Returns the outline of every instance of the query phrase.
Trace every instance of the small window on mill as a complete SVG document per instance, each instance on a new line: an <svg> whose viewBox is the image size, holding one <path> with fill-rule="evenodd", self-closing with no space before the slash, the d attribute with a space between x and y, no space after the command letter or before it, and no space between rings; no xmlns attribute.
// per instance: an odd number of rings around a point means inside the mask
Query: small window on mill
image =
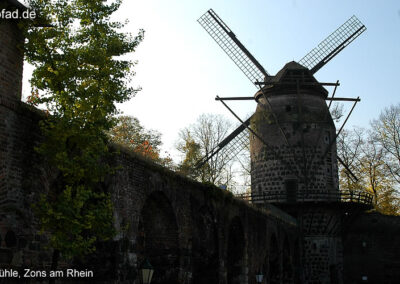
<svg viewBox="0 0 400 284"><path fill-rule="evenodd" d="M324 140L325 144L329 144L330 142L330 135L329 131L326 131L324 136Z"/></svg>
<svg viewBox="0 0 400 284"><path fill-rule="evenodd" d="M285 181L285 186L287 198L287 202L292 203L296 202L297 198L297 195L298 183L296 179L290 179Z"/></svg>

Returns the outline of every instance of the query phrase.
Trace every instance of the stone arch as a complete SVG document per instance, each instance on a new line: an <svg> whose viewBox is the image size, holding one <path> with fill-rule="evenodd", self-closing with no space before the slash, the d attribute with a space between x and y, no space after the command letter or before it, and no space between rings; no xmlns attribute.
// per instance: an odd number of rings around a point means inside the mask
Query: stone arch
<svg viewBox="0 0 400 284"><path fill-rule="evenodd" d="M280 283L281 275L280 267L281 269L280 254L281 254L280 249L276 235L276 234L272 233L270 239L269 243L268 258L268 265L269 269L268 274L268 279L267 283L273 284L277 284Z"/></svg>
<svg viewBox="0 0 400 284"><path fill-rule="evenodd" d="M297 239L294 241L293 250L293 256L294 276L294 283L299 284L304 282L303 279L303 273L301 265L301 257L302 253L301 252L301 247L300 245L301 239Z"/></svg>
<svg viewBox="0 0 400 284"><path fill-rule="evenodd" d="M293 283L294 277L294 267L293 256L288 236L285 233L284 236L282 244L282 274L283 282L286 283Z"/></svg>
<svg viewBox="0 0 400 284"><path fill-rule="evenodd" d="M260 268L260 269L255 271L256 273L260 272L263 276L263 280L264 279L262 283L270 283L266 281L269 281L268 275L269 267L269 254L267 246L267 241L265 241L266 245L265 249L264 247L264 252L262 264Z"/></svg>
<svg viewBox="0 0 400 284"><path fill-rule="evenodd" d="M237 216L231 220L229 227L228 235L227 254L227 284L235 284L246 283L246 250L245 235L242 223L239 217Z"/></svg>
<svg viewBox="0 0 400 284"><path fill-rule="evenodd" d="M215 283L219 282L219 252L218 233L214 218L215 218L208 208L202 207L196 212L194 212L194 224L192 240L193 248L192 247L193 265L193 275L192 279L194 284L211 283Z"/></svg>
<svg viewBox="0 0 400 284"><path fill-rule="evenodd" d="M11 230L8 230L5 236L5 244L7 248L17 247L17 238L15 233Z"/></svg>
<svg viewBox="0 0 400 284"><path fill-rule="evenodd" d="M138 228L137 251L138 249L138 266L141 266L145 259L149 260L150 264L154 267L154 271L152 283L157 284L170 284L178 282L179 252L179 239L178 228L174 211L170 202L163 192L159 191L155 191L148 196L144 205L141 211Z"/></svg>

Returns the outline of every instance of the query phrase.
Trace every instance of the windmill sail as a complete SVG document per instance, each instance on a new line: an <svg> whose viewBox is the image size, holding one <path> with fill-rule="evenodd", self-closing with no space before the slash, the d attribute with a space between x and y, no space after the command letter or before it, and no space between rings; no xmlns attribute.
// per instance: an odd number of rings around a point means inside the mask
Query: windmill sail
<svg viewBox="0 0 400 284"><path fill-rule="evenodd" d="M313 49L299 61L300 64L308 68L311 72L313 74L321 68L362 33L367 29L362 23L356 16L353 16L342 25L334 32L321 42L317 47Z"/></svg>
<svg viewBox="0 0 400 284"><path fill-rule="evenodd" d="M251 54L236 37L234 33L229 28L211 8L197 20L201 25L210 35L225 52L229 56L245 75L249 78L252 83L263 82L265 77L269 77L269 75L261 65Z"/></svg>
<svg viewBox="0 0 400 284"><path fill-rule="evenodd" d="M250 117L223 140L207 155L203 157L198 163L197 161L196 168L201 168L208 161L217 154L223 156L227 158L227 160L231 160L238 155L241 151L245 149L248 144L248 132L246 129L250 122L251 117Z"/></svg>

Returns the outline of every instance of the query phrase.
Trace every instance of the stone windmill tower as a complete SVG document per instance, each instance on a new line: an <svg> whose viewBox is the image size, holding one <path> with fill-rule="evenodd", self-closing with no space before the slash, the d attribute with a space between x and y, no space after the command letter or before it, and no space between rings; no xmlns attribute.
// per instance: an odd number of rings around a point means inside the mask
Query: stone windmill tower
<svg viewBox="0 0 400 284"><path fill-rule="evenodd" d="M261 206L266 203L272 203L297 218L300 229L301 264L295 277L291 276L281 281L290 283L297 279L303 283L342 283L342 271L343 261L341 239L341 229L344 213L353 207L359 208L358 204L370 205L371 199L366 195L357 195L357 201L354 194L340 192L338 178L338 161L342 162L336 151L336 138L338 134L329 111L330 104L334 100L354 101L353 109L359 99L335 98L334 94L339 83L320 83L312 76L367 28L354 16L347 21L314 49L298 62L289 62L274 76L269 75L261 65L240 42L229 28L213 10L208 10L198 21L243 72L259 89L253 97L241 97L217 98L240 120L241 125L217 146L210 155L203 158L197 166L201 166L217 153L233 157L242 149L240 141L250 138L251 176L251 196L246 196L254 203ZM241 120L226 104L227 100L255 100L257 104L256 112L247 120ZM324 86L334 86L333 96L328 97L328 91Z"/></svg>
<svg viewBox="0 0 400 284"><path fill-rule="evenodd" d="M301 228L303 253L303 280L307 283L340 283L340 272L342 268L342 257L341 238L339 234L341 222L341 212L334 205L342 200L339 190L336 145L332 142L336 134L336 130L325 101L329 92L312 76L310 70L295 62L290 62L269 81L270 85L257 92L255 96L259 103L251 121L251 126L264 140L264 142L250 134L250 139L252 170L251 174L252 182L252 193L256 203L270 202L296 217Z"/></svg>

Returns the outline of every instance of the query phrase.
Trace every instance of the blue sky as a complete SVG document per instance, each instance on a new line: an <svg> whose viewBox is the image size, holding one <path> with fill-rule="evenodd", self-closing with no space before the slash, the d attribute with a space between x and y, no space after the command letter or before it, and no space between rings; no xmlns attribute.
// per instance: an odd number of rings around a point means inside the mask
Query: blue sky
<svg viewBox="0 0 400 284"><path fill-rule="evenodd" d="M211 7L220 16L247 48L258 60L270 74L275 74L289 61L298 61L321 41L354 14L368 27L366 31L315 75L320 82L334 82L339 79L341 85L335 95L339 97L355 97L360 96L362 101L358 104L348 124L366 127L371 119L377 118L381 110L390 105L400 103L399 77L400 55L400 1L337 1L269 1L253 0L241 1L237 0L211 1L155 0L151 1L125 0L116 17L120 20L126 19L130 21L125 30L134 33L140 28L145 29L145 39L131 58L138 61L135 77L132 84L142 86L142 91L129 102L122 104L120 108L125 114L136 116L148 128L156 129L163 134L164 149L175 156L174 145L180 129L195 121L201 113L219 113L236 122L220 102L214 100L215 96L252 96L257 90L196 21L205 12ZM253 112L256 106L254 102L236 102L229 105L242 117ZM25 74L24 95L28 94L30 86L26 83L31 69L27 65ZM347 102L347 110L352 106Z"/></svg>

